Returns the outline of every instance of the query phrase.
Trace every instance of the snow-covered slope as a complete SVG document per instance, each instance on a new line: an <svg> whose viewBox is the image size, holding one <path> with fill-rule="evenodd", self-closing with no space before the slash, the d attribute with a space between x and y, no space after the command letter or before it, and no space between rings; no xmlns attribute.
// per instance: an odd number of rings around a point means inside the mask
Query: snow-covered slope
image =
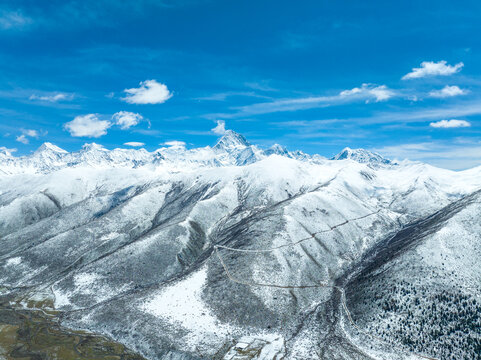
<svg viewBox="0 0 481 360"><path fill-rule="evenodd" d="M436 269L456 289L464 287L449 273L458 271L455 261L467 265L461 276L471 276L469 284L478 294L481 286L475 275L480 273L476 252L480 230L471 224L479 213L471 200L481 185L481 167L461 172L438 169L422 163L404 162L394 165L382 161L353 158L339 161L288 151L279 145L263 151L238 134L229 131L213 148L187 149L181 146L162 148L152 153L142 150L108 150L92 143L78 152L68 153L48 143L28 157L17 158L1 153L0 198L0 284L8 296L52 297L65 325L106 334L128 345L150 359L233 359L247 353L258 359L373 359L408 359L410 355L360 336L348 322L337 292L330 287L315 287L321 283L344 286L356 320L368 329L380 326L375 332L407 350L414 349L444 358L450 346L462 346L459 333L449 333L434 346L409 346L394 330L383 333L385 316L369 297L375 291L376 302L384 293L376 289L401 280L405 273L413 286L431 290L432 300L442 293L442 287L431 286L431 269ZM447 254L429 256L428 251L435 241L414 241L411 250L423 255L420 263L406 251L392 251L383 263L396 265L396 277L377 284L371 269L382 249L393 249L389 241L411 223L443 211L453 216L438 223L460 226L458 233L466 239L455 244L441 244L451 248L450 266L438 265ZM444 226L431 224L428 233L434 234ZM469 358L470 352L457 349L458 358ZM365 301L372 301L364 317L360 316ZM398 325L402 314L390 314ZM359 286L355 293L363 297L360 301L349 289ZM426 308L434 303L426 296ZM471 339L480 335L475 328Z"/></svg>
<svg viewBox="0 0 481 360"><path fill-rule="evenodd" d="M349 280L348 304L358 325L374 335L398 345L391 352L408 351L433 355L441 359L479 359L481 355L481 301L480 293L481 229L479 218L481 211L481 192L478 191L453 203L430 216L418 221L384 242L381 250L377 254L372 253L365 257L357 266L362 265L362 270ZM354 331L353 335L361 343L366 341L366 336ZM391 359L393 355L388 353L381 358ZM379 347L379 341L373 342Z"/></svg>

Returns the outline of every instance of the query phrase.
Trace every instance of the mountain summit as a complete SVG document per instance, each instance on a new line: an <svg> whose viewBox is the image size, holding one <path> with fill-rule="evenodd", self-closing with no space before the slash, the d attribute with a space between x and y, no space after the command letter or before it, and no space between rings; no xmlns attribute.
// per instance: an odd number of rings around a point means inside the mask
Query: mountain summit
<svg viewBox="0 0 481 360"><path fill-rule="evenodd" d="M68 152L67 151L49 142L44 142L35 152L35 153L39 153L50 152L62 154L66 154Z"/></svg>
<svg viewBox="0 0 481 360"><path fill-rule="evenodd" d="M226 131L223 136L222 136L214 147L214 149L221 149L225 150L229 149L238 148L243 147L241 148L247 147L251 145L246 139L244 136L231 130L226 130Z"/></svg>
<svg viewBox="0 0 481 360"><path fill-rule="evenodd" d="M392 164L392 161L383 157L379 154L363 149L353 149L346 147L339 153L329 160L343 160L350 159L360 163L375 164Z"/></svg>

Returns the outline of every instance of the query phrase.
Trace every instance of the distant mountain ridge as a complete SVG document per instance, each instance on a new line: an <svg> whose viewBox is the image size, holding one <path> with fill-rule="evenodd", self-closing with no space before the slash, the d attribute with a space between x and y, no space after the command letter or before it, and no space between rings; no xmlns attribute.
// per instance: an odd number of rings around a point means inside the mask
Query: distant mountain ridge
<svg viewBox="0 0 481 360"><path fill-rule="evenodd" d="M363 149L353 149L346 147L338 154L331 158L331 160L343 160L350 159L360 163L379 164L392 164L392 161L383 157L379 154Z"/></svg>
<svg viewBox="0 0 481 360"><path fill-rule="evenodd" d="M242 135L228 129L213 147L208 146L199 148L188 149L182 146L163 147L151 152L144 149L128 149L116 148L110 151L101 145L95 143L85 144L79 151L69 152L49 142L44 143L31 155L16 157L6 150L0 152L0 174L37 173L47 173L64 168L84 166L98 168L136 168L144 166L150 167L164 165L172 167L179 166L201 167L210 166L243 166L254 163L272 155L276 155L311 163L321 163L328 160L324 157L316 154L310 155L298 150L290 151L282 145L276 144L266 149L253 145ZM393 164L390 160L384 158L380 155L363 149L354 149L346 148L329 160L351 160L376 166Z"/></svg>

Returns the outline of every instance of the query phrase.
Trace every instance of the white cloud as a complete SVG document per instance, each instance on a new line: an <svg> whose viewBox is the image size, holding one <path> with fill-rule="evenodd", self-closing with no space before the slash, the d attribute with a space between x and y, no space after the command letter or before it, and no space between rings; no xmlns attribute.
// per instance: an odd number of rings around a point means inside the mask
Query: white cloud
<svg viewBox="0 0 481 360"><path fill-rule="evenodd" d="M29 141L27 137L23 134L21 135L19 135L16 139L16 141L20 142L24 144L29 144Z"/></svg>
<svg viewBox="0 0 481 360"><path fill-rule="evenodd" d="M24 144L29 144L29 137L38 138L39 136L39 134L37 130L29 129L22 129L22 134L18 136L17 135L16 141L20 142Z"/></svg>
<svg viewBox="0 0 481 360"><path fill-rule="evenodd" d="M23 135L27 137L31 137L38 138L39 135L37 130L29 129L22 129L22 135Z"/></svg>
<svg viewBox="0 0 481 360"><path fill-rule="evenodd" d="M47 95L42 95L44 96L32 94L29 98L31 100L37 100L51 102L57 102L63 100L69 100L73 99L74 95L73 94L61 93L55 93L57 94Z"/></svg>
<svg viewBox="0 0 481 360"><path fill-rule="evenodd" d="M0 28L5 30L22 28L28 25L32 22L32 19L23 15L20 11L0 11Z"/></svg>
<svg viewBox="0 0 481 360"><path fill-rule="evenodd" d="M32 129L25 129L27 130L23 130L23 134L27 136L32 137L38 138L39 135L37 131Z"/></svg>
<svg viewBox="0 0 481 360"><path fill-rule="evenodd" d="M360 88L358 87L340 92L339 96L344 97L353 96L367 98L368 102L370 98L374 98L376 102L384 101L394 96L396 94L392 90L388 89L386 85L382 85L378 86L372 84L368 84L364 83Z"/></svg>
<svg viewBox="0 0 481 360"><path fill-rule="evenodd" d="M136 113L125 111L120 111L112 115L112 120L124 130L136 125L143 119L142 115Z"/></svg>
<svg viewBox="0 0 481 360"><path fill-rule="evenodd" d="M417 78L421 78L429 76L446 76L451 75L460 71L464 65L462 62L459 63L453 66L451 65L447 65L447 61L444 60L437 62L423 61L420 68L413 68L411 72L403 76L401 80L405 80Z"/></svg>
<svg viewBox="0 0 481 360"><path fill-rule="evenodd" d="M446 85L445 87L439 90L434 90L429 93L430 98L431 97L440 98L452 97L462 95L464 95L468 93L468 91L460 88L457 86L452 86Z"/></svg>
<svg viewBox="0 0 481 360"><path fill-rule="evenodd" d="M216 127L214 127L211 131L216 134L221 135L225 134L226 131L225 126L225 121L221 120L218 120L217 123Z"/></svg>
<svg viewBox="0 0 481 360"><path fill-rule="evenodd" d="M162 145L164 145L172 147L183 147L187 144L185 142L181 141L174 140L172 141L168 141L161 144Z"/></svg>
<svg viewBox="0 0 481 360"><path fill-rule="evenodd" d="M77 137L92 137L97 138L106 134L108 128L112 125L109 121L105 120L100 120L96 114L86 114L88 115L77 116L73 120L69 122L64 125L65 129L69 131L72 136Z"/></svg>
<svg viewBox="0 0 481 360"><path fill-rule="evenodd" d="M122 100L128 103L135 104L158 104L163 103L172 97L171 93L168 89L166 85L159 83L155 80L147 80L139 83L140 87L138 88L125 89L124 92L127 93L126 97L122 98Z"/></svg>
<svg viewBox="0 0 481 360"><path fill-rule="evenodd" d="M436 122L432 122L431 121L430 126L436 128L453 128L466 127L470 127L471 123L465 120L462 120L452 119L450 120L443 120Z"/></svg>
<svg viewBox="0 0 481 360"><path fill-rule="evenodd" d="M141 142L128 142L124 143L124 145L134 147L140 147L145 145L145 143Z"/></svg>

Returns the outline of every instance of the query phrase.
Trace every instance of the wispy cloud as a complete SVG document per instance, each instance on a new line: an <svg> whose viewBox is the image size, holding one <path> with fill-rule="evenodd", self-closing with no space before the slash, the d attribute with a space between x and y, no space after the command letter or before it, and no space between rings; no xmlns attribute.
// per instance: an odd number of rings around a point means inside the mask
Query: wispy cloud
<svg viewBox="0 0 481 360"><path fill-rule="evenodd" d="M158 104L163 103L172 97L172 93L170 92L165 84L159 83L155 80L147 80L140 83L138 88L125 89L124 91L127 95L121 100L131 104Z"/></svg>
<svg viewBox="0 0 481 360"><path fill-rule="evenodd" d="M471 123L465 120L462 120L452 119L450 120L441 120L436 122L432 122L431 121L430 126L436 128L455 128L470 127Z"/></svg>
<svg viewBox="0 0 481 360"><path fill-rule="evenodd" d="M446 85L445 87L439 90L432 90L429 94L430 97L439 98L455 97L456 96L465 95L469 92L466 90L462 89L457 86L452 86Z"/></svg>
<svg viewBox="0 0 481 360"><path fill-rule="evenodd" d="M142 18L148 14L163 9L189 6L203 0L137 0L132 2L106 0L58 1L7 1L1 1L2 5L15 4L16 8L0 10L0 30L31 30L39 27L53 29L69 29L73 27L79 28L106 27L114 27L125 21Z"/></svg>
<svg viewBox="0 0 481 360"><path fill-rule="evenodd" d="M439 106L432 108L423 108L418 110L406 111L405 109L401 109L390 111L386 111L375 113L371 116L367 117L363 117L339 119L340 122L353 122L362 123L366 125L371 124L384 124L401 122L406 123L425 122L430 120L434 120L465 117L475 115L481 115L481 103L478 101L471 101L467 102L460 102L456 104L444 106Z"/></svg>
<svg viewBox="0 0 481 360"><path fill-rule="evenodd" d="M24 144L29 144L29 141L27 137L23 134L21 135L20 135L16 137L16 141Z"/></svg>
<svg viewBox="0 0 481 360"><path fill-rule="evenodd" d="M431 76L446 76L451 75L460 71L464 65L462 62L452 66L447 64L447 61L443 60L438 62L427 61L421 62L421 67L417 68L413 68L411 72L403 76L401 80L406 80L410 79L421 78Z"/></svg>
<svg viewBox="0 0 481 360"><path fill-rule="evenodd" d="M230 114L225 114L225 117L233 117L255 115L270 113L308 109L319 107L328 106L328 102L338 100L339 96L320 96L316 97L299 98L289 99L282 99L269 102L257 103L249 105L237 107L234 107L235 112Z"/></svg>
<svg viewBox="0 0 481 360"><path fill-rule="evenodd" d="M22 132L21 135L20 135L16 137L16 141L25 144L29 144L29 138L37 138L39 137L39 133L37 130L31 129L22 129L21 132Z"/></svg>
<svg viewBox="0 0 481 360"><path fill-rule="evenodd" d="M24 15L20 10L12 11L0 10L0 29L7 30L21 29L24 28L32 23L32 19Z"/></svg>
<svg viewBox="0 0 481 360"><path fill-rule="evenodd" d="M97 138L107 134L107 129L113 125L110 121L104 120L99 119L98 114L86 114L88 115L77 116L73 120L69 122L64 125L65 129L70 132L73 137L90 137Z"/></svg>
<svg viewBox="0 0 481 360"><path fill-rule="evenodd" d="M148 128L150 129L133 129L132 132L137 133L142 135L151 136L157 137L163 134L163 132L157 129L152 129Z"/></svg>
<svg viewBox="0 0 481 360"><path fill-rule="evenodd" d="M363 138L369 135L368 131L360 129L350 123L343 123L343 121L338 119L323 119L321 120L301 120L287 121L271 122L270 124L289 131L289 133L285 136L290 138L305 139L326 138L335 139L342 139L343 142L347 139L359 138Z"/></svg>
<svg viewBox="0 0 481 360"><path fill-rule="evenodd" d="M51 102L57 102L63 100L71 100L74 98L74 94L60 93L54 93L56 94L46 95L40 95L32 94L29 98L29 100L37 100Z"/></svg>
<svg viewBox="0 0 481 360"><path fill-rule="evenodd" d="M79 96L77 94L64 92L50 92L37 89L30 89L15 87L10 89L0 90L0 98L10 99L14 101L26 104L30 104L33 103L38 106L70 109L79 108L79 105L69 101Z"/></svg>
<svg viewBox="0 0 481 360"><path fill-rule="evenodd" d="M229 92L224 92L216 93L206 96L201 97L197 97L196 100L209 101L225 101L227 98L232 97L250 97L270 99L271 97L263 95L261 95L251 91L250 92L244 91L227 91Z"/></svg>
<svg viewBox="0 0 481 360"><path fill-rule="evenodd" d="M259 82L248 82L244 83L244 85L252 89L267 92L274 92L279 90L268 85L268 81L261 81Z"/></svg>
<svg viewBox="0 0 481 360"><path fill-rule="evenodd" d="M236 107L232 107L233 112L229 113L219 113L206 115L207 118L230 118L241 117L271 113L304 110L325 107L359 101L365 101L366 103L384 101L396 96L396 92L384 85L364 84L362 86L347 90L343 90L339 94L330 96L315 96L299 98L293 98L279 99L267 102L256 103L248 105Z"/></svg>
<svg viewBox="0 0 481 360"><path fill-rule="evenodd" d="M381 147L371 149L387 157L401 159L406 159L427 162L436 166L456 170L468 169L472 167L481 165L481 143L465 144L461 143L457 144L442 142L423 142L419 143L411 143Z"/></svg>

